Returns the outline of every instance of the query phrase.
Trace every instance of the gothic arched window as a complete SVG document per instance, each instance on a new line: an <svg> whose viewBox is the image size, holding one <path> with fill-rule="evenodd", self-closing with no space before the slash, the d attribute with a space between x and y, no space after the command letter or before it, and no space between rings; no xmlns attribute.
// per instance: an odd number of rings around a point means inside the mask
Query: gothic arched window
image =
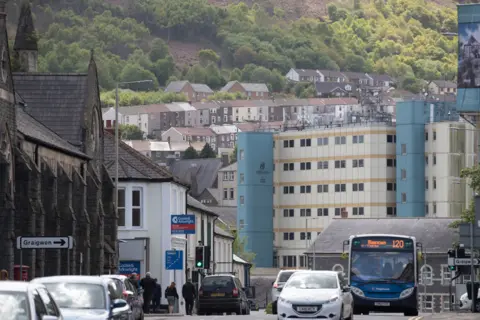
<svg viewBox="0 0 480 320"><path fill-rule="evenodd" d="M93 114L92 117L92 122L90 134L90 138L92 147L92 151L96 152L99 146L100 138L100 127L99 114L97 108L94 108Z"/></svg>

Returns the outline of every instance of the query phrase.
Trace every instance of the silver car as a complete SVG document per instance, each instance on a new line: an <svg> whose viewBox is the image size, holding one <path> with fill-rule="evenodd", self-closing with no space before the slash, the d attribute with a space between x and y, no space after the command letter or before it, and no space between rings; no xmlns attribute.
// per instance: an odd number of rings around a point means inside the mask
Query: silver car
<svg viewBox="0 0 480 320"><path fill-rule="evenodd" d="M272 310L273 314L277 314L277 301L278 297L280 294L284 285L296 270L281 270L278 274L276 280L273 282L272 287L271 298L272 296Z"/></svg>
<svg viewBox="0 0 480 320"><path fill-rule="evenodd" d="M44 285L18 281L0 281L0 319L5 320L63 320L60 310L53 298Z"/></svg>
<svg viewBox="0 0 480 320"><path fill-rule="evenodd" d="M105 277L93 276L54 276L33 279L31 283L39 283L45 285L56 301L65 320L133 320L131 309L126 300L117 294L118 290L114 281Z"/></svg>
<svg viewBox="0 0 480 320"><path fill-rule="evenodd" d="M353 309L354 303L352 295L342 274L334 271L310 271L298 271L293 274L284 286L282 291L278 299L278 319L282 320L290 318L324 318L332 320L349 320L353 319Z"/></svg>

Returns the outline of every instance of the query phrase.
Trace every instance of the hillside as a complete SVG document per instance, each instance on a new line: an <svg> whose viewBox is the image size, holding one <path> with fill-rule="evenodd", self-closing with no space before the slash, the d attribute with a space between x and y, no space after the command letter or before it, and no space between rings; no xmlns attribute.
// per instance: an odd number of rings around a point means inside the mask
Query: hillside
<svg viewBox="0 0 480 320"><path fill-rule="evenodd" d="M437 0L448 6L422 0L407 0L335 2L336 6L328 5L323 18L305 18L290 20L292 10L320 16L326 2L311 0L258 0L250 7L243 3L233 4L218 0L64 0L53 6L49 0L32 0L32 8L39 38L39 67L41 71L60 72L85 72L90 49L94 48L102 89L113 89L115 82L149 78L154 80L157 87L163 85L170 79L187 79L193 82L204 82L216 89L230 79L267 82L274 91L281 91L285 84L282 76L292 67L333 69L337 70L386 73L398 78L403 88L419 90L419 79L454 79L456 71L456 40L445 37L442 32L456 32L456 13L447 0ZM9 2L10 36L12 40L21 0ZM202 51L199 58L197 51L201 49L213 49Z"/></svg>

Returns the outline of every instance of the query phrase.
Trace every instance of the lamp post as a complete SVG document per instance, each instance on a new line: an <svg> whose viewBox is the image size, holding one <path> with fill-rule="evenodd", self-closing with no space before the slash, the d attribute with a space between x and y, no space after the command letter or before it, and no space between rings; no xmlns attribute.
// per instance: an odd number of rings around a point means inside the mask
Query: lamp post
<svg viewBox="0 0 480 320"><path fill-rule="evenodd" d="M311 220L316 220L319 218L315 217L307 217L306 220L306 229L305 233L306 247L307 252L308 250L308 221ZM314 271L316 267L316 254L315 245L315 241L313 241L313 261L312 266ZM310 240L313 239L312 235Z"/></svg>
<svg viewBox="0 0 480 320"><path fill-rule="evenodd" d="M118 218L118 191L119 169L119 125L118 121L119 105L119 97L118 92L119 86L127 84L142 83L149 83L154 82L151 80L138 80L140 81L123 82L119 82L116 84L115 95L115 213Z"/></svg>

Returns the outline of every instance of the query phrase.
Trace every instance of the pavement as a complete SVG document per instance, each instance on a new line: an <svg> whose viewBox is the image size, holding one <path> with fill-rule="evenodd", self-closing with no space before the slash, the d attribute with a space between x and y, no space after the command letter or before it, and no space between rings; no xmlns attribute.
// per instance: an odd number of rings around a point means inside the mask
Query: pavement
<svg viewBox="0 0 480 320"><path fill-rule="evenodd" d="M249 316L225 315L200 316L194 315L195 316L173 315L157 315L153 316L149 315L145 315L145 318L151 320L168 320L172 318L174 319L191 320L238 320L242 319L253 320L275 320L277 319L276 315L271 315L265 314L264 309L259 311L252 311ZM354 319L357 320L423 320L438 319L436 318L422 318L422 316L418 317L406 317L401 314L373 314L373 313L367 316L365 315L355 315ZM450 314L450 318L437 318L442 319L468 320L473 319L477 320L480 318L452 318L452 314Z"/></svg>
<svg viewBox="0 0 480 320"><path fill-rule="evenodd" d="M462 313L450 312L446 312L444 313L430 314L422 316L423 317L417 317L410 320L465 320L476 320L480 319L480 314L476 313Z"/></svg>

